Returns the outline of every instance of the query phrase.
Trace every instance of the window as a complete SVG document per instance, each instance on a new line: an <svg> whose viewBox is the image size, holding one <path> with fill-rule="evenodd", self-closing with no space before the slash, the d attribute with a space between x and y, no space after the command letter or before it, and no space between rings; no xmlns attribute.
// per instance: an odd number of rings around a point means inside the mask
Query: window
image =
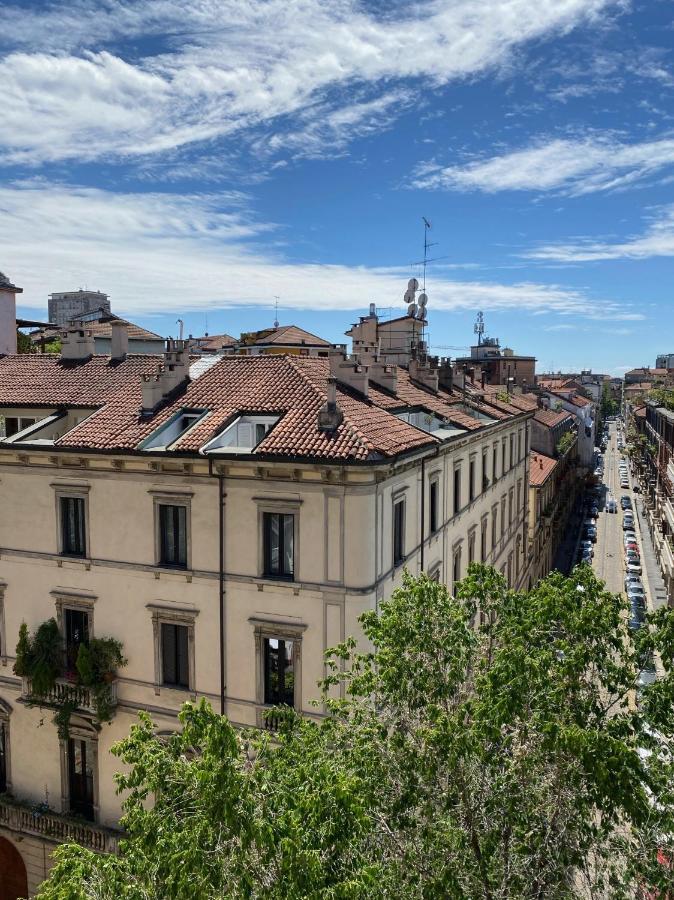
<svg viewBox="0 0 674 900"><path fill-rule="evenodd" d="M488 450L484 448L482 456L482 490L483 492L490 486L490 482L488 472Z"/></svg>
<svg viewBox="0 0 674 900"><path fill-rule="evenodd" d="M438 529L438 480L434 480L430 482L429 508L430 528L430 533L435 533Z"/></svg>
<svg viewBox="0 0 674 900"><path fill-rule="evenodd" d="M511 488L508 495L508 520L509 524L512 524L513 518L513 492Z"/></svg>
<svg viewBox="0 0 674 900"><path fill-rule="evenodd" d="M517 436L517 455L518 461L522 461L522 432L523 431L519 430Z"/></svg>
<svg viewBox="0 0 674 900"><path fill-rule="evenodd" d="M509 451L510 455L509 456L510 468L514 467L515 463L516 463L514 450L515 446L515 435L511 433L509 444L510 442Z"/></svg>
<svg viewBox="0 0 674 900"><path fill-rule="evenodd" d="M493 446L492 455L492 480L495 484L497 480L497 470L498 448L498 444L496 441Z"/></svg>
<svg viewBox="0 0 674 900"><path fill-rule="evenodd" d="M9 438L32 425L37 421L35 418L13 417L5 417L5 437Z"/></svg>
<svg viewBox="0 0 674 900"><path fill-rule="evenodd" d="M506 464L506 440L505 436L502 440L501 453L501 473L503 474L507 471Z"/></svg>
<svg viewBox="0 0 674 900"><path fill-rule="evenodd" d="M89 741L80 738L70 737L67 743L68 778L69 784L69 811L81 816L90 821L94 821L94 778L93 755Z"/></svg>
<svg viewBox="0 0 674 900"><path fill-rule="evenodd" d="M0 793L4 793L9 790L11 784L9 774L9 722L7 714L3 711L0 720Z"/></svg>
<svg viewBox="0 0 674 900"><path fill-rule="evenodd" d="M63 634L65 646L66 666L66 672L73 673L77 671L76 665L79 649L82 644L89 645L89 614L86 610L66 607L63 611Z"/></svg>
<svg viewBox="0 0 674 900"><path fill-rule="evenodd" d="M61 537L61 554L69 556L86 557L85 519L85 499L80 497L60 496Z"/></svg>
<svg viewBox="0 0 674 900"><path fill-rule="evenodd" d="M141 444L141 450L165 450L169 449L186 435L189 430L191 429L207 415L207 410L193 410L183 409L162 425Z"/></svg>
<svg viewBox="0 0 674 900"><path fill-rule="evenodd" d="M483 564L486 560L487 554L487 541L488 523L488 519L486 516L482 519L481 528L481 549L480 560Z"/></svg>
<svg viewBox="0 0 674 900"><path fill-rule="evenodd" d="M461 548L459 547L454 551L453 560L453 567L452 571L453 583L453 587L454 589L461 578Z"/></svg>
<svg viewBox="0 0 674 900"><path fill-rule="evenodd" d="M521 480L518 481L516 491L517 491L516 500L516 510L519 512L521 504L521 500L522 484Z"/></svg>
<svg viewBox="0 0 674 900"><path fill-rule="evenodd" d="M498 506L495 505L492 509L492 531L491 546L495 548L497 541L497 526Z"/></svg>
<svg viewBox="0 0 674 900"><path fill-rule="evenodd" d="M264 570L264 577L293 580L294 576L294 538L295 518L294 514L269 512L265 512L263 516Z"/></svg>
<svg viewBox="0 0 674 900"><path fill-rule="evenodd" d="M461 469L458 465L454 470L454 486L453 507L453 511L455 515L461 510Z"/></svg>
<svg viewBox="0 0 674 900"><path fill-rule="evenodd" d="M161 632L162 684L169 686L185 689L189 689L189 666L188 633L187 626L171 623L162 623Z"/></svg>
<svg viewBox="0 0 674 900"><path fill-rule="evenodd" d="M469 502L473 501L475 497L475 460L471 459L469 463Z"/></svg>
<svg viewBox="0 0 674 900"><path fill-rule="evenodd" d="M468 563L469 565L474 562L475 558L475 545L476 539L475 528L470 533L468 539Z"/></svg>
<svg viewBox="0 0 674 900"><path fill-rule="evenodd" d="M270 637L264 639L264 704L269 705L285 705L295 707L295 677L293 661L293 641Z"/></svg>
<svg viewBox="0 0 674 900"><path fill-rule="evenodd" d="M187 568L187 508L183 505L163 504L159 504L159 565L168 567Z"/></svg>
<svg viewBox="0 0 674 900"><path fill-rule="evenodd" d="M405 521L405 502L403 498L394 503L393 510L393 558L394 566L400 565L405 559L404 533Z"/></svg>
<svg viewBox="0 0 674 900"><path fill-rule="evenodd" d="M506 528L506 496L504 496L501 501L501 534L504 535Z"/></svg>

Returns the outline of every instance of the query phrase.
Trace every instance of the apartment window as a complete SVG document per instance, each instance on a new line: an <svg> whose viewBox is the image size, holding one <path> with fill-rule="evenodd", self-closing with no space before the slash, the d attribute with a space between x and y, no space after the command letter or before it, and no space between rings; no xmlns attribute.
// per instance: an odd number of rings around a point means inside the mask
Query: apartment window
<svg viewBox="0 0 674 900"><path fill-rule="evenodd" d="M5 417L5 437L9 438L32 425L37 421L35 418L13 417Z"/></svg>
<svg viewBox="0 0 674 900"><path fill-rule="evenodd" d="M471 459L469 463L469 502L473 501L475 497L475 460Z"/></svg>
<svg viewBox="0 0 674 900"><path fill-rule="evenodd" d="M496 441L493 446L492 453L492 480L495 484L497 480L497 470L498 448L498 444Z"/></svg>
<svg viewBox="0 0 674 900"><path fill-rule="evenodd" d="M512 571L513 557L512 553L508 556L507 567L507 582L509 587L512 587Z"/></svg>
<svg viewBox="0 0 674 900"><path fill-rule="evenodd" d="M508 495L508 521L511 525L513 521L513 492L511 488Z"/></svg>
<svg viewBox="0 0 674 900"><path fill-rule="evenodd" d="M69 811L81 816L90 821L94 821L94 755L92 751L91 742L79 737L70 737L67 743L67 749L69 800Z"/></svg>
<svg viewBox="0 0 674 900"><path fill-rule="evenodd" d="M269 637L264 639L264 705L285 705L294 707L295 697L295 676L293 660L293 641L277 638Z"/></svg>
<svg viewBox="0 0 674 900"><path fill-rule="evenodd" d="M501 501L501 535L505 534L507 521L506 520L506 496L504 496Z"/></svg>
<svg viewBox="0 0 674 900"><path fill-rule="evenodd" d="M438 529L438 507L439 485L437 480L430 481L429 498L429 509L430 531L433 535Z"/></svg>
<svg viewBox="0 0 674 900"><path fill-rule="evenodd" d="M85 501L84 497L62 496L59 498L60 508L61 540L61 554L70 556L86 557L85 507Z"/></svg>
<svg viewBox="0 0 674 900"><path fill-rule="evenodd" d="M453 584L453 588L455 588L457 584L461 579L461 546L455 549L453 556L453 565L452 572Z"/></svg>
<svg viewBox="0 0 674 900"><path fill-rule="evenodd" d="M298 710L302 709L301 686L301 654L303 633L306 629L306 625L272 622L252 618L248 620L254 627L256 663L256 681L257 723L259 727L275 728L275 721L265 717L265 707L283 705L292 707Z"/></svg>
<svg viewBox="0 0 674 900"><path fill-rule="evenodd" d="M492 527L491 546L495 548L497 541L497 528L498 506L495 505L492 509Z"/></svg>
<svg viewBox="0 0 674 900"><path fill-rule="evenodd" d="M517 490L516 501L516 510L519 511L521 506L521 502L522 484L521 480L517 482L516 492Z"/></svg>
<svg viewBox="0 0 674 900"><path fill-rule="evenodd" d="M522 450L522 432L520 429L517 436L517 455L518 461L521 461L523 457Z"/></svg>
<svg viewBox="0 0 674 900"><path fill-rule="evenodd" d="M170 623L161 623L161 632L162 685L183 689L189 689L189 652L188 629L186 625Z"/></svg>
<svg viewBox="0 0 674 900"><path fill-rule="evenodd" d="M454 470L454 486L453 505L453 509L455 516L461 509L461 469L458 465Z"/></svg>
<svg viewBox="0 0 674 900"><path fill-rule="evenodd" d="M475 561L475 547L476 539L475 528L469 533L468 540L468 563L469 565Z"/></svg>
<svg viewBox="0 0 674 900"><path fill-rule="evenodd" d="M265 577L293 580L294 576L294 541L295 519L294 514L285 513L265 512L263 516L264 572Z"/></svg>
<svg viewBox="0 0 674 900"><path fill-rule="evenodd" d="M159 512L159 565L168 567L187 568L187 506L161 503L158 508Z"/></svg>
<svg viewBox="0 0 674 900"><path fill-rule="evenodd" d="M488 523L488 519L486 516L482 519L481 526L481 535L480 556L480 560L483 564L486 560L487 554L487 543Z"/></svg>
<svg viewBox="0 0 674 900"><path fill-rule="evenodd" d="M11 783L9 757L9 714L2 708L0 708L0 793L11 791Z"/></svg>
<svg viewBox="0 0 674 900"><path fill-rule="evenodd" d="M90 636L89 631L89 614L87 610L79 608L63 608L63 634L65 646L66 666L66 672L77 672L76 664L81 644L88 645Z"/></svg>
<svg viewBox="0 0 674 900"><path fill-rule="evenodd" d="M405 560L405 543L404 539L405 519L405 499L398 499L393 506L393 561L395 567L399 565Z"/></svg>
<svg viewBox="0 0 674 900"><path fill-rule="evenodd" d="M482 454L482 489L483 493L490 485L490 482L488 472L488 452L486 448Z"/></svg>
<svg viewBox="0 0 674 900"><path fill-rule="evenodd" d="M503 475L507 471L506 462L506 439L505 436L502 440L501 453L501 471Z"/></svg>
<svg viewBox="0 0 674 900"><path fill-rule="evenodd" d="M514 467L516 463L515 455L514 451L515 445L515 435L511 433L510 437L509 456L510 468Z"/></svg>

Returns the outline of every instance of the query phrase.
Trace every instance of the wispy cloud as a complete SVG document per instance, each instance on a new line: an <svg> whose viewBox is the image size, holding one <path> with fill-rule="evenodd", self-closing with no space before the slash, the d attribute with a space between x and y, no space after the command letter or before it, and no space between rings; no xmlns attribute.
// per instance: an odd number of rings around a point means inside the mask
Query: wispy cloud
<svg viewBox="0 0 674 900"><path fill-rule="evenodd" d="M665 257L674 256L674 205L660 209L652 223L644 234L631 237L625 240L601 241L586 239L573 242L543 245L525 254L527 258L531 259L570 263L618 259L645 259L653 257Z"/></svg>
<svg viewBox="0 0 674 900"><path fill-rule="evenodd" d="M363 133L368 116L385 125L394 108L381 99L403 89L407 91L441 85L505 64L513 51L530 41L565 32L622 6L621 0L463 0L406 5L384 17L369 14L354 0L273 0L253 5L247 0L104 0L78 0L72 5L55 4L38 12L5 4L0 10L0 40L7 50L0 73L3 126L0 135L0 161L19 163L147 156L202 142L272 128L281 130L295 149L315 150L316 144ZM356 89L362 96L355 108L350 98Z"/></svg>
<svg viewBox="0 0 674 900"><path fill-rule="evenodd" d="M623 188L670 169L674 166L674 138L668 136L657 140L631 144L621 143L611 136L593 135L583 139L549 139L539 140L527 147L459 166L442 167L432 162L419 167L412 182L415 187L459 191L478 191L489 193L508 191L558 192L572 196Z"/></svg>
<svg viewBox="0 0 674 900"><path fill-rule="evenodd" d="M265 245L273 235L273 225L257 222L245 208L244 198L234 194L223 209L222 198L205 195L179 196L159 193L113 194L101 190L36 181L0 187L0 242L4 258L13 262L8 274L24 287L23 305L43 309L49 292L83 284L110 292L117 310L133 314L168 313L269 305L274 294L282 295L284 307L300 310L365 310L370 302L404 309L403 293L410 270L404 268L328 265L290 261ZM429 294L431 310L486 310L519 311L531 314L554 313L588 318L641 319L642 315L609 300L590 299L584 293L561 285L530 282L503 284L490 281L451 280L446 277L434 278Z"/></svg>

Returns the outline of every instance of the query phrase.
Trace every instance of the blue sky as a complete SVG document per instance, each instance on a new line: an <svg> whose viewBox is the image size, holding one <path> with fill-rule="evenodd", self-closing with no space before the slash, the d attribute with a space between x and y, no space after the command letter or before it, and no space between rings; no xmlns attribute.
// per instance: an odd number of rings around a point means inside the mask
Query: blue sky
<svg viewBox="0 0 674 900"><path fill-rule="evenodd" d="M489 333L520 352L538 356L540 370L588 368L618 373L674 349L674 307L670 299L674 248L674 5L668 0L457 0L400 3L303 0L76 0L66 3L4 3L0 8L0 268L24 288L21 312L44 316L48 292L86 286L109 292L114 310L164 334L176 334L179 315L190 333L248 330L272 324L274 295L280 296L280 321L296 322L335 341L373 301L384 315L402 314L405 285L422 253L424 215L432 222L433 262L428 271L430 344L444 355L470 343L476 311L483 310Z"/></svg>

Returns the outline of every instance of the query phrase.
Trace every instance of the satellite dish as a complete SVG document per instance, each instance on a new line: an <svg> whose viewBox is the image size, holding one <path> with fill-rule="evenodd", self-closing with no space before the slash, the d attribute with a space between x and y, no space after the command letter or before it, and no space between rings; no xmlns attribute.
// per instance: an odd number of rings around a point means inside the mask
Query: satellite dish
<svg viewBox="0 0 674 900"><path fill-rule="evenodd" d="M427 305L428 301L428 297L426 293L421 293L418 298L418 302L421 307L425 307Z"/></svg>
<svg viewBox="0 0 674 900"><path fill-rule="evenodd" d="M417 312L417 307L416 303L413 302L409 304L408 309L407 315L411 317L415 317Z"/></svg>
<svg viewBox="0 0 674 900"><path fill-rule="evenodd" d="M417 279L415 278L411 278L408 282L408 291L416 292L417 291L419 287L419 283Z"/></svg>
<svg viewBox="0 0 674 900"><path fill-rule="evenodd" d="M415 294L413 290L408 289L405 293L404 298L404 302L408 304L416 302L415 298Z"/></svg>
<svg viewBox="0 0 674 900"><path fill-rule="evenodd" d="M426 321L427 313L427 309L424 305L418 309L419 310L417 318L422 321Z"/></svg>

